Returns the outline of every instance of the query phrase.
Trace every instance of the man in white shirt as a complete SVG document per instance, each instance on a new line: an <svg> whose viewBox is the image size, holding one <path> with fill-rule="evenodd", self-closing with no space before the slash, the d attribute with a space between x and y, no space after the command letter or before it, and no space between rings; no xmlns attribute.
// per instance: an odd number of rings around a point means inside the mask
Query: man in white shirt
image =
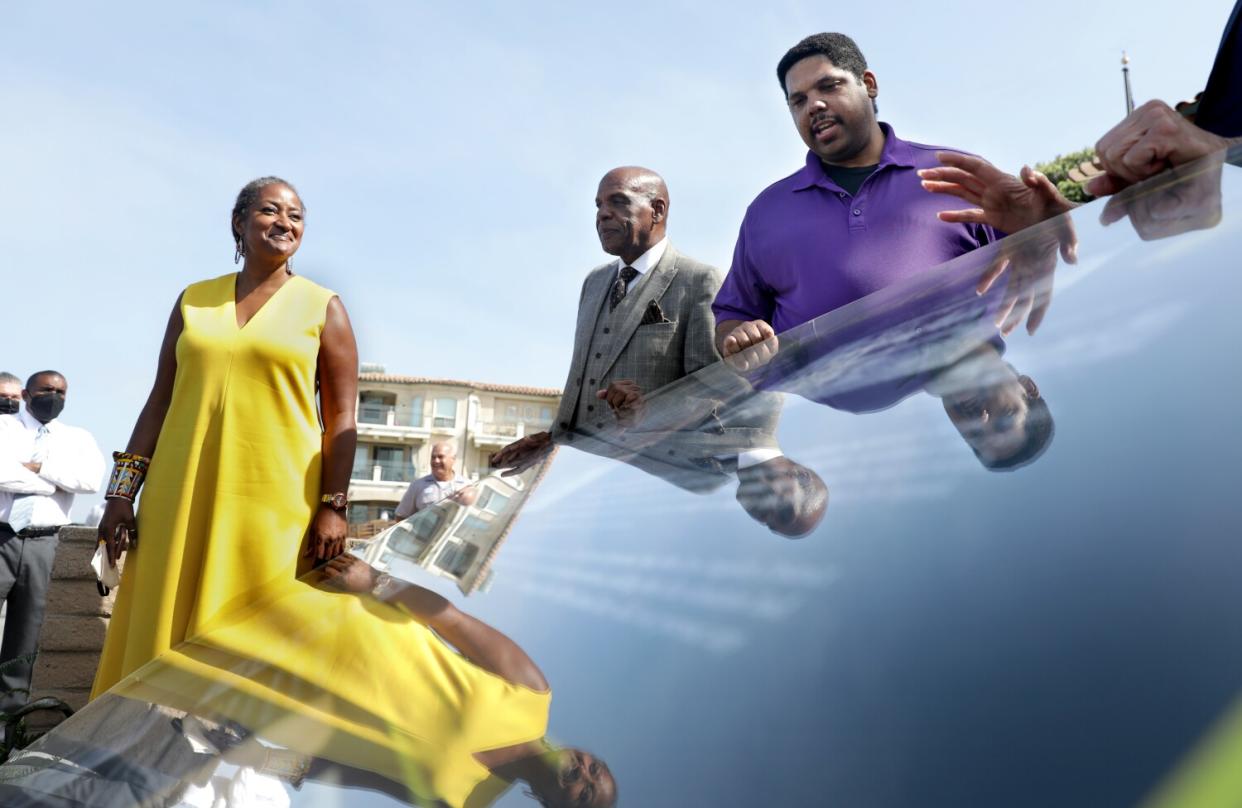
<svg viewBox="0 0 1242 808"><path fill-rule="evenodd" d="M467 479L455 473L456 449L452 441L441 441L433 445L431 457L431 473L412 482L402 498L395 512L396 519L405 519L418 512L450 498L464 505L471 505L475 500L478 494Z"/></svg>
<svg viewBox="0 0 1242 808"><path fill-rule="evenodd" d="M22 383L18 377L8 372L0 372L0 415L9 414L15 414L19 412L22 399Z"/></svg>
<svg viewBox="0 0 1242 808"><path fill-rule="evenodd" d="M33 664L31 657L37 651L59 528L70 522L70 511L75 494L97 493L106 465L94 438L85 430L67 425L57 419L66 401L67 381L58 371L43 371L30 377L23 392L24 412L0 415L0 599L7 601L7 614L0 651L0 710L12 710L28 698L21 690L29 688Z"/></svg>

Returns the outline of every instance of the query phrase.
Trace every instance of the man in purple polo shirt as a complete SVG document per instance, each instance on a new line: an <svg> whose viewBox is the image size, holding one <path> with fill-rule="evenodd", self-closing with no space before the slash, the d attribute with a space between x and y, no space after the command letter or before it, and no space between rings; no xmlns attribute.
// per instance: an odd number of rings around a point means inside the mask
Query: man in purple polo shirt
<svg viewBox="0 0 1242 808"><path fill-rule="evenodd" d="M748 208L740 231L731 268L714 302L717 347L726 357L841 306L999 238L987 225L944 222L936 217L944 205L923 190L917 170L940 166L935 153L945 149L899 140L891 126L876 119L877 80L855 43L844 34L824 33L807 37L785 54L776 70L797 130L810 150L804 168L766 188Z"/></svg>

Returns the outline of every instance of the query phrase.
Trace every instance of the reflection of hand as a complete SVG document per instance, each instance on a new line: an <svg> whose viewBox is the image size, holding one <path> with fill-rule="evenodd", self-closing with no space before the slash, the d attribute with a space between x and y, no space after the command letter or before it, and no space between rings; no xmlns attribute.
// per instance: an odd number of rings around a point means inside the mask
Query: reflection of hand
<svg viewBox="0 0 1242 808"><path fill-rule="evenodd" d="M28 470L35 474L39 474L41 470L41 463L31 462L23 462L22 465Z"/></svg>
<svg viewBox="0 0 1242 808"><path fill-rule="evenodd" d="M607 402L621 426L633 426L640 418L645 406L645 402L642 389L632 380L624 379L611 382L606 389L597 391L596 398Z"/></svg>
<svg viewBox="0 0 1242 808"><path fill-rule="evenodd" d="M379 575L374 568L355 556L349 555L340 555L327 563L322 569L326 583L341 590L358 593L370 592L375 586Z"/></svg>
<svg viewBox="0 0 1242 808"><path fill-rule="evenodd" d="M725 353L724 362L737 372L746 372L756 370L768 364L777 354L779 350L779 341L777 337L773 336L734 353Z"/></svg>
<svg viewBox="0 0 1242 808"><path fill-rule="evenodd" d="M1137 234L1145 241L1155 240L1195 230L1212 228L1218 224L1222 215L1221 183L1224 157L1222 152L1206 159L1202 165L1191 168L1195 173L1158 188L1128 188L1109 199L1100 217L1101 223L1106 226L1128 217Z"/></svg>
<svg viewBox="0 0 1242 808"><path fill-rule="evenodd" d="M1051 302L1054 275L1058 262L1058 251L1067 264L1076 263L1077 239L1072 220L1066 215L1053 223L1049 229L1021 236L1004 238L999 242L996 258L981 277L976 290L979 295L986 294L1001 276L1005 276L1005 291L994 321L1003 335L1008 336L1025 317L1028 333L1033 335L1043 321Z"/></svg>
<svg viewBox="0 0 1242 808"><path fill-rule="evenodd" d="M542 461L554 449L549 432L539 432L522 438L511 443L490 457L489 463L492 468L507 468L503 476L513 476L521 473Z"/></svg>
<svg viewBox="0 0 1242 808"><path fill-rule="evenodd" d="M448 498L464 506L470 506L477 500L478 494L477 486L473 485L469 485L453 494Z"/></svg>
<svg viewBox="0 0 1242 808"><path fill-rule="evenodd" d="M774 354L778 346L778 340L772 326L763 320L753 320L742 323L734 328L724 339L722 345L722 356L727 358L748 348L770 341L770 349Z"/></svg>
<svg viewBox="0 0 1242 808"><path fill-rule="evenodd" d="M136 521L133 504L130 500L118 497L106 499L105 509L98 527L98 537L104 541L108 560L114 566L124 552L132 547L136 547L137 539Z"/></svg>
<svg viewBox="0 0 1242 808"><path fill-rule="evenodd" d="M973 204L973 208L940 212L937 217L944 222L984 224L1009 235L1074 208L1044 174L1024 165L1017 177L1001 171L980 157L953 152L936 152L943 167L919 170L922 185L927 191L955 196Z"/></svg>
<svg viewBox="0 0 1242 808"><path fill-rule="evenodd" d="M1153 100L1143 104L1103 136L1096 145L1097 159L1106 173L1088 182L1086 190L1094 196L1109 195L1167 169L1227 149L1229 141L1195 126L1162 101Z"/></svg>

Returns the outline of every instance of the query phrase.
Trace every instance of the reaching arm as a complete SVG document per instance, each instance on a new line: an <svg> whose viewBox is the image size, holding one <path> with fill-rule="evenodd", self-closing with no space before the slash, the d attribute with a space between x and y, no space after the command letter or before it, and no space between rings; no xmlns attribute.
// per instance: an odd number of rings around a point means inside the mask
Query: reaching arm
<svg viewBox="0 0 1242 808"><path fill-rule="evenodd" d="M404 608L411 616L431 629L477 666L510 682L538 691L547 691L548 684L539 668L517 644L500 632L479 620L458 610L450 601L423 587L403 581L392 580L392 590L383 594L386 601ZM342 555L329 562L323 569L327 582L339 588L359 593L369 593L375 586L379 576L375 570L361 560L351 555Z"/></svg>

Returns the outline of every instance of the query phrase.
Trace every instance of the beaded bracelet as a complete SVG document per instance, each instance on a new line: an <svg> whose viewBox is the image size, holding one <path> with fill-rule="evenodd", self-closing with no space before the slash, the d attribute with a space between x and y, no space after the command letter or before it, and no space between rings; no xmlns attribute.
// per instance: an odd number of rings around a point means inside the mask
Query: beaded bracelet
<svg viewBox="0 0 1242 808"><path fill-rule="evenodd" d="M115 462L104 498L119 498L134 501L145 478L151 459L136 454L125 452L114 452L113 457Z"/></svg>

